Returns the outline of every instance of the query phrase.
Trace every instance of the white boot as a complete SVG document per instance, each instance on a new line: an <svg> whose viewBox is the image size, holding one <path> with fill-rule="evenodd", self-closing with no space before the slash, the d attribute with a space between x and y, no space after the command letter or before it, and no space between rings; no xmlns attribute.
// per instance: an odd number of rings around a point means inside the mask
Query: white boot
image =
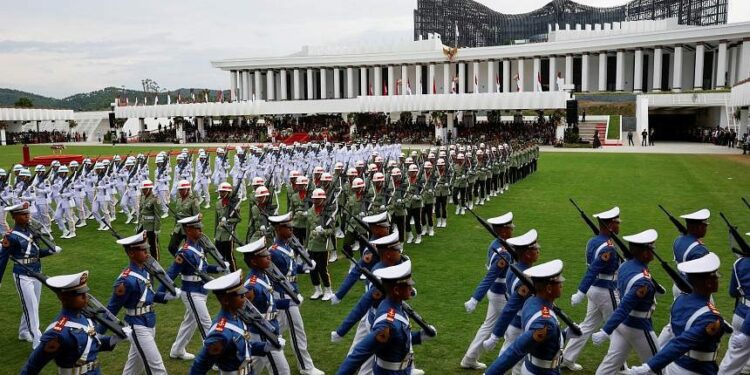
<svg viewBox="0 0 750 375"><path fill-rule="evenodd" d="M335 235L336 238L344 238L345 236L345 234L343 232L340 228L336 228Z"/></svg>
<svg viewBox="0 0 750 375"><path fill-rule="evenodd" d="M332 291L331 287L325 287L325 290L322 299L324 301L330 301L333 296L334 295Z"/></svg>
<svg viewBox="0 0 750 375"><path fill-rule="evenodd" d="M466 210L465 208L461 208L461 215L465 215Z"/></svg>
<svg viewBox="0 0 750 375"><path fill-rule="evenodd" d="M461 207L457 205L456 208L455 215L459 215L460 213Z"/></svg>
<svg viewBox="0 0 750 375"><path fill-rule="evenodd" d="M76 237L76 233L74 229L70 231L68 237L66 238L74 238Z"/></svg>
<svg viewBox="0 0 750 375"><path fill-rule="evenodd" d="M469 203L469 209L470 207L473 211L474 207L474 202L472 201L470 202ZM464 211L465 211L462 207L461 212L463 213L461 214L462 216Z"/></svg>
<svg viewBox="0 0 750 375"><path fill-rule="evenodd" d="M125 222L125 224L130 224L133 219L133 217L132 212L128 211L127 214L127 218Z"/></svg>
<svg viewBox="0 0 750 375"><path fill-rule="evenodd" d="M435 236L434 235L434 230L432 226L430 226L428 230L428 235L431 237Z"/></svg>
<svg viewBox="0 0 750 375"><path fill-rule="evenodd" d="M442 221L442 227L445 228L447 227L447 218L443 218Z"/></svg>
<svg viewBox="0 0 750 375"><path fill-rule="evenodd" d="M406 242L408 243L412 243L414 238L413 234L410 232L409 231Z"/></svg>
<svg viewBox="0 0 750 375"><path fill-rule="evenodd" d="M60 238L62 239L66 239L69 238L70 234L70 231L66 229L65 229L63 233Z"/></svg>
<svg viewBox="0 0 750 375"><path fill-rule="evenodd" d="M79 220L79 222L74 226L78 228L82 227L84 227L88 224L87 223L85 220Z"/></svg>
<svg viewBox="0 0 750 375"><path fill-rule="evenodd" d="M423 226L420 235L423 236L427 234L427 227L425 226Z"/></svg>
<svg viewBox="0 0 750 375"><path fill-rule="evenodd" d="M413 242L416 244L420 244L422 242L422 238L421 234L419 234L416 236L416 240Z"/></svg>
<svg viewBox="0 0 750 375"><path fill-rule="evenodd" d="M205 204L203 207L206 209L210 208L211 207L210 202L211 201L207 200L206 199Z"/></svg>
<svg viewBox="0 0 750 375"><path fill-rule="evenodd" d="M328 262L331 263L336 262L338 258L337 251L335 250L333 251L332 251L328 259Z"/></svg>
<svg viewBox="0 0 750 375"><path fill-rule="evenodd" d="M320 299L323 294L321 287L321 286L317 285L319 286L314 286L314 292L310 297L310 299L315 300Z"/></svg>

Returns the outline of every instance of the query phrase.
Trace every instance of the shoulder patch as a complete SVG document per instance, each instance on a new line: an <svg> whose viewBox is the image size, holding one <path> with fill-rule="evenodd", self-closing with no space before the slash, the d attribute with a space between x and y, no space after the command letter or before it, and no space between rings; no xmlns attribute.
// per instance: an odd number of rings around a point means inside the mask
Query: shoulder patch
<svg viewBox="0 0 750 375"><path fill-rule="evenodd" d="M206 349L209 355L212 356L216 356L220 355L223 351L224 347L223 343L220 340L209 345Z"/></svg>
<svg viewBox="0 0 750 375"><path fill-rule="evenodd" d="M115 295L120 296L124 296L127 290L127 289L124 282L119 284L115 287Z"/></svg>
<svg viewBox="0 0 750 375"><path fill-rule="evenodd" d="M527 286L526 285L522 285L517 288L517 292L520 296L525 297L529 294L529 290Z"/></svg>
<svg viewBox="0 0 750 375"><path fill-rule="evenodd" d="M183 257L181 256L183 255L178 254L175 258L175 263L180 264L182 264L184 261Z"/></svg>
<svg viewBox="0 0 750 375"><path fill-rule="evenodd" d="M372 294L372 297L376 300L380 300L383 296L382 292L380 290L376 289L375 289Z"/></svg>
<svg viewBox="0 0 750 375"><path fill-rule="evenodd" d="M250 279L248 281L249 285L250 285L254 286L257 282L257 275L252 275Z"/></svg>
<svg viewBox="0 0 750 375"><path fill-rule="evenodd" d="M503 269L507 267L507 261L505 259L501 257L499 261L497 263L497 267L501 269Z"/></svg>
<svg viewBox="0 0 750 375"><path fill-rule="evenodd" d="M544 341L547 336L548 330L548 328L546 324L544 324L546 325L542 328L535 330L532 336L534 341L539 343L540 342Z"/></svg>
<svg viewBox="0 0 750 375"><path fill-rule="evenodd" d="M57 337L45 343L44 350L47 353L53 353L57 352L60 347L60 343L58 338Z"/></svg>
<svg viewBox="0 0 750 375"><path fill-rule="evenodd" d="M646 285L640 287L636 290L636 294L639 298L643 298L647 296L649 291L649 290L648 286L644 286Z"/></svg>
<svg viewBox="0 0 750 375"><path fill-rule="evenodd" d="M223 332L227 323L227 319L225 318L221 318L217 324L217 325L215 329L218 332Z"/></svg>
<svg viewBox="0 0 750 375"><path fill-rule="evenodd" d="M388 342L390 337L390 327L385 327L376 333L375 339L376 339L379 343L384 344Z"/></svg>
<svg viewBox="0 0 750 375"><path fill-rule="evenodd" d="M128 277L131 271L131 269L130 268L126 268L121 274L120 277Z"/></svg>
<svg viewBox="0 0 750 375"><path fill-rule="evenodd" d="M707 306L712 313L716 315L720 315L720 313L719 311L712 302L708 302Z"/></svg>
<svg viewBox="0 0 750 375"><path fill-rule="evenodd" d="M547 306L543 306L541 312L541 316L544 318L550 318L551 316L549 308Z"/></svg>
<svg viewBox="0 0 750 375"><path fill-rule="evenodd" d="M651 279L650 273L648 269L649 268L644 268L642 272L645 278L650 279Z"/></svg>
<svg viewBox="0 0 750 375"><path fill-rule="evenodd" d="M390 323L394 322L396 312L394 308L390 308L388 311L386 318L386 321Z"/></svg>
<svg viewBox="0 0 750 375"><path fill-rule="evenodd" d="M57 332L61 332L64 329L66 322L70 319L66 316L64 316L60 318L53 328L53 330Z"/></svg>
<svg viewBox="0 0 750 375"><path fill-rule="evenodd" d="M607 262L610 260L611 254L610 252L603 252L600 257L602 261Z"/></svg>
<svg viewBox="0 0 750 375"><path fill-rule="evenodd" d="M709 336L713 336L720 332L721 330L721 318L720 318L706 325L705 331Z"/></svg>

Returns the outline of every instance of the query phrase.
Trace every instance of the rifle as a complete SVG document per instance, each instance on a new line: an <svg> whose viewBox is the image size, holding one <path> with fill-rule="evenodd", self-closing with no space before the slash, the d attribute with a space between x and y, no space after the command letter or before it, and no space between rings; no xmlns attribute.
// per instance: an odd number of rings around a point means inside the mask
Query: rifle
<svg viewBox="0 0 750 375"><path fill-rule="evenodd" d="M741 198L745 205L749 208L750 208L750 202L748 202L748 200L744 197Z"/></svg>
<svg viewBox="0 0 750 375"><path fill-rule="evenodd" d="M166 271L162 267L153 257L149 256L147 260L144 265L144 267L149 274L160 282L167 290L171 294L175 296L177 295L176 288L173 281L166 273ZM118 239L122 239L122 236L117 233L106 220L102 221L109 230L114 237Z"/></svg>
<svg viewBox="0 0 750 375"><path fill-rule="evenodd" d="M366 277L369 282L381 292L384 294L388 293L386 289L379 278L373 274L370 270L365 267L362 267L354 258L350 250L346 246L342 251L349 261L357 268L360 273ZM407 302L403 301L402 306L404 312L420 326L428 336L432 337L436 336L436 332L434 328L429 325ZM366 246L374 248L365 238Z"/></svg>
<svg viewBox="0 0 750 375"><path fill-rule="evenodd" d="M669 212L661 205L659 203L658 207L667 215L669 219L679 232L683 235L687 234L687 228L679 221Z"/></svg>
<svg viewBox="0 0 750 375"><path fill-rule="evenodd" d="M739 249L732 247L732 251L742 256L750 256L750 246L738 231L736 226L733 226L722 212L720 212L720 215L728 227L729 233L739 247Z"/></svg>
<svg viewBox="0 0 750 375"><path fill-rule="evenodd" d="M471 209L466 206L463 207L472 214L482 225L501 245L505 250L509 252L514 259L518 260L518 254L514 247L508 243L494 231L490 224L488 223ZM579 326L566 314L558 306L553 303L552 307L553 311L569 328L572 332L578 336L582 334ZM535 293L535 289L532 281L513 263L509 263L510 270L519 280L523 284L533 293ZM499 250L493 248L493 251L499 256L501 256Z"/></svg>
<svg viewBox="0 0 750 375"><path fill-rule="evenodd" d="M584 221L589 227L595 235L599 235L599 229L593 222L577 204L572 198L569 198L569 200L574 206L578 211L581 217Z"/></svg>
<svg viewBox="0 0 750 375"><path fill-rule="evenodd" d="M313 264L307 251L296 236L293 235L289 240L290 247L294 252L298 256L302 259L304 263L308 265L309 267L313 267Z"/></svg>

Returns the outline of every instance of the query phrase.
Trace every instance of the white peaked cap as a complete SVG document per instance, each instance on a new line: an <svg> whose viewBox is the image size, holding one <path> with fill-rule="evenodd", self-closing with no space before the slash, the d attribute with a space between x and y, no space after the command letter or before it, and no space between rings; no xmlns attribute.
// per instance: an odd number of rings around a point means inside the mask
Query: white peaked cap
<svg viewBox="0 0 750 375"><path fill-rule="evenodd" d="M606 211L594 214L593 217L603 220L608 220L619 217L620 214L620 210L618 206L616 206L611 209Z"/></svg>
<svg viewBox="0 0 750 375"><path fill-rule="evenodd" d="M387 246L395 244L399 242L399 233L396 229L394 232L390 234L371 241L369 242L374 246Z"/></svg>
<svg viewBox="0 0 750 375"><path fill-rule="evenodd" d="M514 246L529 246L537 241L538 234L535 229L532 229L525 233L525 234L507 239L506 241L510 244Z"/></svg>
<svg viewBox="0 0 750 375"><path fill-rule="evenodd" d="M76 274L62 275L49 277L46 281L47 285L53 288L58 289L63 292L76 291L80 293L86 293L89 289L86 285L88 278L89 271L84 271Z"/></svg>
<svg viewBox="0 0 750 375"><path fill-rule="evenodd" d="M565 280L561 275L563 268L563 263L560 259L556 259L529 268L522 272L527 276L533 279L549 279L552 281L557 281L561 282Z"/></svg>
<svg viewBox="0 0 750 375"><path fill-rule="evenodd" d="M681 215L680 217L687 220L703 221L709 219L710 217L710 211L707 209L703 209L687 214Z"/></svg>
<svg viewBox="0 0 750 375"><path fill-rule="evenodd" d="M487 220L488 223L494 225L503 225L507 224L512 223L513 217L513 212L509 212L500 216L494 217Z"/></svg>
<svg viewBox="0 0 750 375"><path fill-rule="evenodd" d="M400 283L405 283L413 285L413 281L411 279L411 273L412 273L410 260L407 260L397 265L378 269L379 270L374 271L374 275L384 281L394 281Z"/></svg>
<svg viewBox="0 0 750 375"><path fill-rule="evenodd" d="M720 260L718 256L713 252L709 252L708 254L700 258L680 263L677 266L678 270L684 273L689 274L694 274L709 273L714 272L718 270L720 266Z"/></svg>
<svg viewBox="0 0 750 375"><path fill-rule="evenodd" d="M227 293L234 292L237 294L243 294L247 292L247 289L245 289L242 281L242 270L238 270L229 274L219 277L204 284L204 288L216 292L223 292Z"/></svg>
<svg viewBox="0 0 750 375"><path fill-rule="evenodd" d="M658 238L658 234L656 230L652 229L649 229L642 232L635 234L627 236L623 236L624 240L630 243L639 244L650 244L655 242Z"/></svg>
<svg viewBox="0 0 750 375"><path fill-rule="evenodd" d="M241 253L253 254L261 250L265 249L265 237L261 237L261 238L257 240L237 248L236 250Z"/></svg>

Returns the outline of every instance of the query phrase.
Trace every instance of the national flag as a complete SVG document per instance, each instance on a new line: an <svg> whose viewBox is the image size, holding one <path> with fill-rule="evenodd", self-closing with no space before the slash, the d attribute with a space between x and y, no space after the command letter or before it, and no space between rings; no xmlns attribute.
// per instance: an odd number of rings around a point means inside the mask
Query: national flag
<svg viewBox="0 0 750 375"><path fill-rule="evenodd" d="M135 102L134 106L138 106L138 98L136 95Z"/></svg>
<svg viewBox="0 0 750 375"><path fill-rule="evenodd" d="M475 73L474 78L474 94L479 93L478 83L478 79Z"/></svg>
<svg viewBox="0 0 750 375"><path fill-rule="evenodd" d="M194 92L192 88L190 92L191 93L191 97L192 103L195 103L196 101L196 97Z"/></svg>
<svg viewBox="0 0 750 375"><path fill-rule="evenodd" d="M181 104L182 101L181 94L182 93L178 92L177 100L177 104Z"/></svg>
<svg viewBox="0 0 750 375"><path fill-rule="evenodd" d="M383 96L387 96L388 94L388 86L386 81L384 79L383 84Z"/></svg>
<svg viewBox="0 0 750 375"><path fill-rule="evenodd" d="M437 93L436 86L436 82L434 78L433 81L432 93L435 94Z"/></svg>
<svg viewBox="0 0 750 375"><path fill-rule="evenodd" d="M205 91L204 94L205 103L208 103L209 99L208 91Z"/></svg>
<svg viewBox="0 0 750 375"><path fill-rule="evenodd" d="M370 84L368 90L368 94L369 96L373 96L374 95L373 88L372 84Z"/></svg>
<svg viewBox="0 0 750 375"><path fill-rule="evenodd" d="M517 92L522 92L522 89L520 85L520 77L518 73L514 76L514 79L516 83L517 88Z"/></svg>
<svg viewBox="0 0 750 375"><path fill-rule="evenodd" d="M223 102L223 91L221 90L217 90L217 93L215 99L216 102Z"/></svg>
<svg viewBox="0 0 750 375"><path fill-rule="evenodd" d="M542 84L541 72L538 72L537 78L535 86L537 92L541 92L543 91Z"/></svg>
<svg viewBox="0 0 750 375"><path fill-rule="evenodd" d="M455 77L451 82L451 93L453 94L457 93L457 86L456 88L458 77Z"/></svg>
<svg viewBox="0 0 750 375"><path fill-rule="evenodd" d="M254 101L255 101L256 97L256 95L254 91L252 92L252 96L251 100Z"/></svg>
<svg viewBox="0 0 750 375"><path fill-rule="evenodd" d="M129 99L126 95L125 101L125 105L128 106L129 106Z"/></svg>
<svg viewBox="0 0 750 375"><path fill-rule="evenodd" d="M159 98L158 95L159 94L155 95L154 105L156 105L154 106L158 105Z"/></svg>
<svg viewBox="0 0 750 375"><path fill-rule="evenodd" d="M407 95L412 95L412 91L410 81L411 80L407 79L407 85L406 89Z"/></svg>
<svg viewBox="0 0 750 375"><path fill-rule="evenodd" d="M499 74L496 74L496 92L499 93L501 92L501 87Z"/></svg>

